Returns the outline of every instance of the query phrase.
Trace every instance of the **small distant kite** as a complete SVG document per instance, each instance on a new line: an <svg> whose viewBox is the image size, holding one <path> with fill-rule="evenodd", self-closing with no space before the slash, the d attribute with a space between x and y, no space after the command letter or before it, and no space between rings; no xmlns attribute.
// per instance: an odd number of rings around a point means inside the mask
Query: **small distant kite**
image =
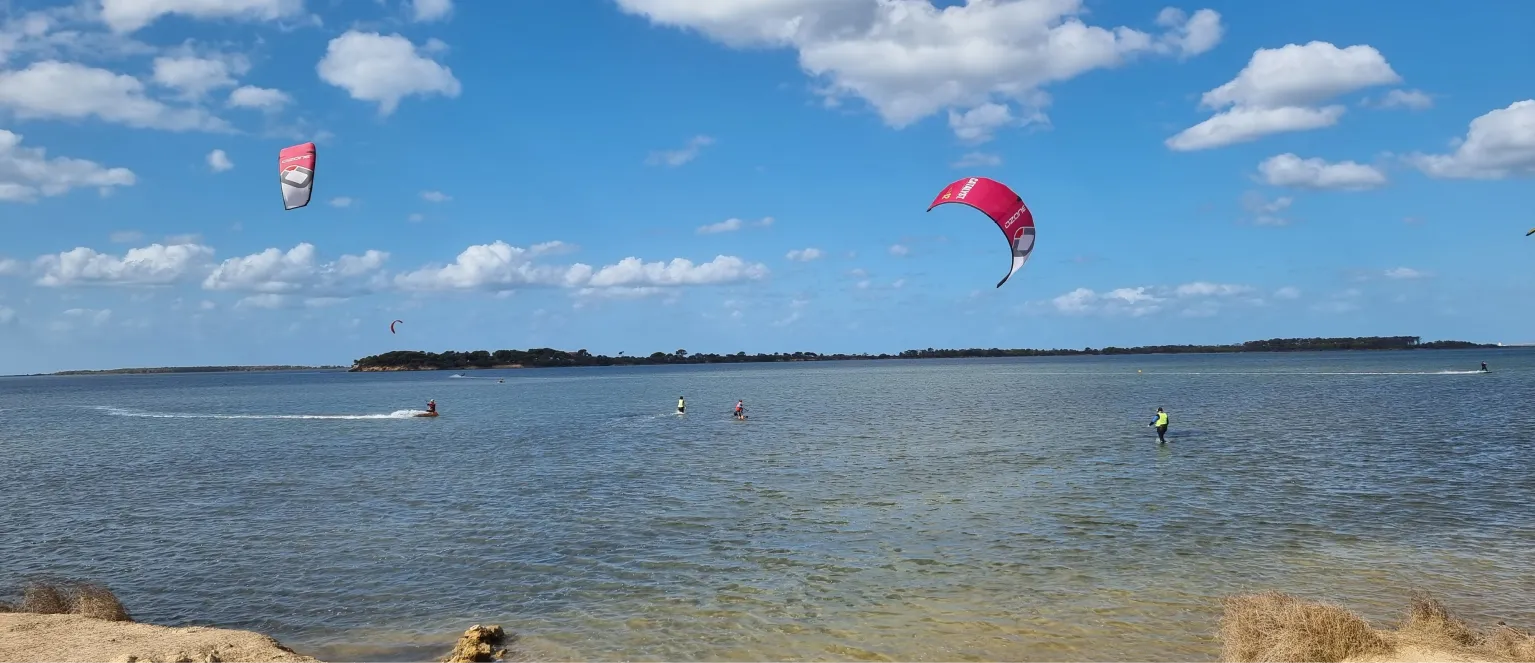
<svg viewBox="0 0 1535 663"><path fill-rule="evenodd" d="M1527 237L1531 235L1535 235L1535 228L1532 228L1526 235Z"/></svg>
<svg viewBox="0 0 1535 663"><path fill-rule="evenodd" d="M1035 241L1035 227L1033 215L1019 195L1002 183L986 178L971 177L955 181L944 189L928 208L928 212L942 204L955 203L968 205L984 213L1003 231L1012 248L1012 261L1010 270L997 285L998 289L1026 263L1032 252Z"/></svg>
<svg viewBox="0 0 1535 663"><path fill-rule="evenodd" d="M403 323L403 320L394 320L390 325L390 330L392 334L397 333L395 329L395 325Z"/></svg>
<svg viewBox="0 0 1535 663"><path fill-rule="evenodd" d="M310 142L281 149L279 157L280 177L281 189L285 210L292 210L306 206L311 201L316 163L316 145Z"/></svg>

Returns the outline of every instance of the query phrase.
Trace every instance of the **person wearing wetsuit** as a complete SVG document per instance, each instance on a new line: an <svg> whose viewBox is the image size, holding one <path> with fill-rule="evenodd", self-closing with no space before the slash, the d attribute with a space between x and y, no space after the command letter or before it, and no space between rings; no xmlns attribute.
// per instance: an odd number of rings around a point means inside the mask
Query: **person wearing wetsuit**
<svg viewBox="0 0 1535 663"><path fill-rule="evenodd" d="M739 400L735 407L734 416L738 419L745 419L744 410L744 400Z"/></svg>
<svg viewBox="0 0 1535 663"><path fill-rule="evenodd" d="M1487 366L1486 362L1481 362L1481 371L1484 372L1490 372L1490 371Z"/></svg>
<svg viewBox="0 0 1535 663"><path fill-rule="evenodd" d="M436 407L435 400L434 399L427 401L427 409L429 413L436 413Z"/></svg>
<svg viewBox="0 0 1535 663"><path fill-rule="evenodd" d="M685 401L683 397L679 396L677 407L677 412L682 415L685 411Z"/></svg>
<svg viewBox="0 0 1535 663"><path fill-rule="evenodd" d="M1158 407L1155 420L1150 425L1155 427L1160 443L1166 444L1165 434L1168 427L1168 414L1160 407Z"/></svg>

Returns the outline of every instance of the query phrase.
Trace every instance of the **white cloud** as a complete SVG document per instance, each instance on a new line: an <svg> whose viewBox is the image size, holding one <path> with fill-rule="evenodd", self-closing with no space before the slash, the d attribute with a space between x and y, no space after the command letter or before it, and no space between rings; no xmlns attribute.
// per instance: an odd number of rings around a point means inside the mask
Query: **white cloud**
<svg viewBox="0 0 1535 663"><path fill-rule="evenodd" d="M378 33L351 30L329 42L326 54L317 66L317 72L323 81L347 91L354 99L379 103L380 115L391 115L405 96L439 94L449 98L459 97L461 85L449 68L422 54L441 42L429 42L426 49L419 49L405 37L395 34L386 36Z"/></svg>
<svg viewBox="0 0 1535 663"><path fill-rule="evenodd" d="M680 258L671 261L646 263L633 256L597 270L583 263L566 266L535 265L533 258L570 246L553 242L540 245L541 251L525 249L498 241L491 244L471 246L460 254L454 263L439 267L428 267L394 277L396 285L405 290L508 290L523 286L601 289L663 287L717 284L762 279L769 272L764 265L747 263L734 256L719 256L710 262L699 264Z"/></svg>
<svg viewBox="0 0 1535 663"><path fill-rule="evenodd" d="M20 119L66 119L77 120L91 117L136 128L151 128L175 131L227 131L227 123L199 108L174 108L146 96L144 84L136 78L82 65L49 60L35 63L22 70L0 72L0 107L8 108Z"/></svg>
<svg viewBox="0 0 1535 663"><path fill-rule="evenodd" d="M1506 177L1535 175L1535 99L1517 101L1504 108L1491 111L1472 120L1466 137L1455 142L1456 148L1453 153L1436 155L1414 154L1406 159L1426 174L1438 178L1483 179L1501 179Z"/></svg>
<svg viewBox="0 0 1535 663"><path fill-rule="evenodd" d="M109 321L112 314L111 309L99 309L74 308L63 311L63 315L68 317L88 320L92 326L100 326Z"/></svg>
<svg viewBox="0 0 1535 663"><path fill-rule="evenodd" d="M1002 165L1003 161L1000 156L993 154L978 152L971 152L964 155L958 160L950 165L955 168L963 168L996 167Z"/></svg>
<svg viewBox="0 0 1535 663"><path fill-rule="evenodd" d="M0 202L33 202L42 197L60 196L75 188L92 187L103 189L121 186L133 186L136 182L136 176L130 169L118 167L107 168L88 160L60 157L48 158L44 148L22 147L23 136L0 128Z"/></svg>
<svg viewBox="0 0 1535 663"><path fill-rule="evenodd" d="M529 255L535 256L552 255L561 255L575 252L580 249L577 245L557 240L535 244L529 249Z"/></svg>
<svg viewBox="0 0 1535 663"><path fill-rule="evenodd" d="M206 246L195 244L182 244L164 245L155 243L145 247L131 249L121 258L84 247L38 258L34 265L44 274L36 281L38 285L53 287L80 285L168 285L184 278L206 265L213 255L213 250Z"/></svg>
<svg viewBox="0 0 1535 663"><path fill-rule="evenodd" d="M1418 90L1407 90L1398 89L1389 91L1376 105L1385 108L1406 108L1416 110L1426 109L1432 107L1434 102L1432 96Z"/></svg>
<svg viewBox="0 0 1535 663"><path fill-rule="evenodd" d="M206 160L210 168L214 172L222 172L230 170L234 167L233 163L222 149L215 149L207 155Z"/></svg>
<svg viewBox="0 0 1535 663"><path fill-rule="evenodd" d="M331 199L329 203L331 206L339 208L346 208L351 206L354 201L352 198L344 196L339 196Z"/></svg>
<svg viewBox="0 0 1535 663"><path fill-rule="evenodd" d="M768 46L794 48L803 71L823 83L818 91L831 105L852 97L868 102L889 127L901 128L947 109L963 112L990 104L1019 104L1022 116L1044 118L1038 111L1050 101L1039 89L1050 83L1072 79L1089 71L1115 67L1140 54L1190 55L1210 49L1220 39L1219 14L1203 8L1190 17L1180 12L1164 12L1156 18L1168 31L1159 37L1126 27L1106 28L1087 25L1077 16L1086 12L1079 0L1048 2L987 1L937 7L928 0L852 1L762 0L747 2L692 2L680 0L617 0L622 10L648 18L654 24L694 29L732 47Z"/></svg>
<svg viewBox="0 0 1535 663"><path fill-rule="evenodd" d="M280 110L292 101L291 96L280 90L246 85L232 91L227 102L229 107L250 108L271 112Z"/></svg>
<svg viewBox="0 0 1535 663"><path fill-rule="evenodd" d="M789 251L786 255L787 259L792 261L805 262L816 260L824 256L824 253L819 249L811 247L804 249L797 249Z"/></svg>
<svg viewBox="0 0 1535 663"><path fill-rule="evenodd" d="M296 15L303 11L303 0L100 0L100 17L114 32L129 33L147 26L162 17L174 14L202 20L226 19L263 20L269 21Z"/></svg>
<svg viewBox="0 0 1535 663"><path fill-rule="evenodd" d="M1388 278L1403 280L1426 278L1429 274L1422 271L1406 267L1398 267L1384 271L1384 275Z"/></svg>
<svg viewBox="0 0 1535 663"><path fill-rule="evenodd" d="M1175 286L1144 286L1119 288L1103 293L1087 288L1078 288L1049 300L1049 304L1058 312L1071 315L1099 315L1140 317L1166 310L1169 306L1178 305L1182 314L1204 317L1217 314L1222 303L1254 293L1255 289L1247 285L1225 284L1198 281ZM1262 301L1248 296L1247 303L1257 303Z"/></svg>
<svg viewBox="0 0 1535 663"><path fill-rule="evenodd" d="M652 151L644 162L648 165L665 165L671 167L678 167L695 159L704 147L712 145L715 141L711 136L699 135L690 139L683 148L675 150Z"/></svg>
<svg viewBox="0 0 1535 663"><path fill-rule="evenodd" d="M575 287L585 284L591 278L592 268L581 263L564 268L534 264L532 251L497 241L491 244L471 246L460 253L454 263L440 267L428 267L396 276L395 284L405 290L461 290L474 289L505 290L523 286L552 286Z"/></svg>
<svg viewBox="0 0 1535 663"><path fill-rule="evenodd" d="M439 191L430 190L428 191L423 191L419 194L421 198L429 202L439 203L451 200L451 197Z"/></svg>
<svg viewBox="0 0 1535 663"><path fill-rule="evenodd" d="M910 251L908 247L900 244L890 245L888 252L894 256L900 257L909 255Z"/></svg>
<svg viewBox="0 0 1535 663"><path fill-rule="evenodd" d="M445 19L450 15L453 9L453 0L412 0L412 17L415 22L431 22Z"/></svg>
<svg viewBox="0 0 1535 663"><path fill-rule="evenodd" d="M977 144L992 140L997 130L1010 125L1021 125L1033 123L1043 123L1048 121L1042 113L1037 113L1027 118L1015 118L1009 106L993 103L986 103L961 113L950 109L948 115L948 121L951 129L957 138L966 143Z"/></svg>
<svg viewBox="0 0 1535 663"><path fill-rule="evenodd" d="M1176 151L1203 150L1251 141L1275 133L1311 130L1334 125L1346 111L1342 105L1318 106L1338 96L1369 87L1400 82L1400 77L1377 50L1367 45L1355 45L1341 49L1328 42L1313 41L1304 45L1290 44L1274 49L1258 49L1236 78L1203 94L1200 106L1219 111L1215 116L1168 139L1166 145Z"/></svg>
<svg viewBox="0 0 1535 663"><path fill-rule="evenodd" d="M1245 211L1252 215L1252 222L1256 225L1285 226L1289 224L1289 220L1283 217L1281 213L1292 205L1293 197L1283 196L1270 201L1261 194L1256 192L1246 192L1241 199L1241 203Z"/></svg>
<svg viewBox="0 0 1535 663"><path fill-rule="evenodd" d="M696 229L697 234L714 234L738 231L748 226L763 227L770 227L774 221L772 217L766 217L754 222L747 222L733 217L717 223L704 225Z"/></svg>
<svg viewBox="0 0 1535 663"><path fill-rule="evenodd" d="M1286 153L1269 158L1258 165L1258 169L1264 181L1273 186L1311 189L1364 190L1383 186L1388 182L1385 173L1375 167L1350 161L1329 163L1319 158L1302 159L1293 153Z"/></svg>
<svg viewBox="0 0 1535 663"><path fill-rule="evenodd" d="M24 272L25 268L21 263L13 259L0 258L0 276L9 276L18 275Z"/></svg>
<svg viewBox="0 0 1535 663"><path fill-rule="evenodd" d="M1300 297L1301 293L1299 289L1292 286L1286 286L1280 288L1274 292L1274 297L1282 299L1296 299Z"/></svg>
<svg viewBox="0 0 1535 663"><path fill-rule="evenodd" d="M220 58L206 58L191 56L170 57L164 56L153 59L153 81L162 86L181 92L184 97L190 99L200 99L213 89L237 85L236 75L242 75L249 70L249 62L242 57Z"/></svg>
<svg viewBox="0 0 1535 663"><path fill-rule="evenodd" d="M305 242L285 252L271 247L259 253L225 260L205 278L203 289L272 294L288 294L302 292L336 295L360 294L384 286L381 271L389 253L370 249L361 255L344 255L333 262L319 262L314 245ZM370 276L375 278L371 284L365 283Z"/></svg>

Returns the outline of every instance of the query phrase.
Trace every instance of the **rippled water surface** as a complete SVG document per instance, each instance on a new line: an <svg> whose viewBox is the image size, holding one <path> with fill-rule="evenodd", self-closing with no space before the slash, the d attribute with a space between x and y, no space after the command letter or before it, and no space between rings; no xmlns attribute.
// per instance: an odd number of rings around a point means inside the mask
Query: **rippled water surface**
<svg viewBox="0 0 1535 663"><path fill-rule="evenodd" d="M1342 602L1377 620L1393 619L1413 588L1429 589L1470 618L1535 623L1535 351L1509 350L876 362L508 371L392 374L304 373L13 378L0 381L0 584L41 572L99 579L115 590L139 621L255 629L327 660L439 657L468 624L495 622L519 633L536 657L615 660L1151 660L1215 658L1219 597L1232 592L1273 588ZM1170 444L1160 448L1148 423L1159 405L1171 414ZM444 416L434 420L407 416L435 397ZM747 401L748 422L728 416L737 397ZM689 397L686 416L672 413L678 395ZM1493 373L1467 373L1485 359Z"/></svg>

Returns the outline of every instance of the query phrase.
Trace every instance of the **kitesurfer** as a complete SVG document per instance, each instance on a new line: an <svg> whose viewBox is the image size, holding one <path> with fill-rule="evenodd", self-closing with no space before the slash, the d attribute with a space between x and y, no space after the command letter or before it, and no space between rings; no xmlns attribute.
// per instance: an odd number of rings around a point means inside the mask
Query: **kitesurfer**
<svg viewBox="0 0 1535 663"><path fill-rule="evenodd" d="M1487 365L1485 361L1481 363L1481 372L1490 372Z"/></svg>
<svg viewBox="0 0 1535 663"><path fill-rule="evenodd" d="M744 412L744 400L738 400L734 410L734 417L743 421L745 417Z"/></svg>
<svg viewBox="0 0 1535 663"><path fill-rule="evenodd" d="M677 413L681 414L685 413L685 401L683 397L679 396L677 407Z"/></svg>
<svg viewBox="0 0 1535 663"><path fill-rule="evenodd" d="M436 404L434 399L430 399L427 403L427 412L435 414L436 412Z"/></svg>
<svg viewBox="0 0 1535 663"><path fill-rule="evenodd" d="M1160 407L1158 407L1155 420L1148 425L1155 426L1160 443L1166 444L1165 434L1168 427L1168 414Z"/></svg>

